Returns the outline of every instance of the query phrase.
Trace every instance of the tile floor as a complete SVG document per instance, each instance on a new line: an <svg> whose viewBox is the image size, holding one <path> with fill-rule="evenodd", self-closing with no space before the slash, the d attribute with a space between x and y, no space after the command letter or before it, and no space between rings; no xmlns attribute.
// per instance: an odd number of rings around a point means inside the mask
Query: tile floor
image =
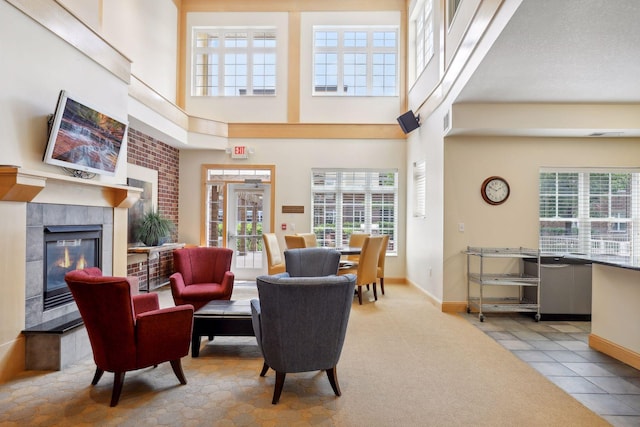
<svg viewBox="0 0 640 427"><path fill-rule="evenodd" d="M588 347L588 337L591 325L590 321L546 320L535 322L529 315L516 313L505 314L501 313L493 314L485 313L484 322L480 322L476 314L462 314L473 324L586 406L601 416L615 427L640 426L640 371Z"/></svg>

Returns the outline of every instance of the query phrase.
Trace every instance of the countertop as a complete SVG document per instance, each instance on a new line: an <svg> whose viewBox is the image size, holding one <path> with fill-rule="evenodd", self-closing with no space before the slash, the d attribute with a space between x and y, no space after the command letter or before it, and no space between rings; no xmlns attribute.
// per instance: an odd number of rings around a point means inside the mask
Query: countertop
<svg viewBox="0 0 640 427"><path fill-rule="evenodd" d="M541 253L540 258L542 264L598 264L640 271L640 258L632 259L629 257L625 257L609 255L596 255L574 254L557 254ZM535 262L536 258L528 258L524 261Z"/></svg>

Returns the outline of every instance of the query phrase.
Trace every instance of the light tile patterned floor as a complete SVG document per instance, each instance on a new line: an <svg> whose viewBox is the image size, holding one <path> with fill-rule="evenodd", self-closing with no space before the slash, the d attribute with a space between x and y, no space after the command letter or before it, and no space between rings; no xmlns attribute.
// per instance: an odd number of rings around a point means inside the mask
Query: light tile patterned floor
<svg viewBox="0 0 640 427"><path fill-rule="evenodd" d="M477 315L463 313L465 318L546 377L586 406L600 415L613 425L619 427L640 426L640 371L588 347L588 335L591 329L591 321L558 321L554 320L535 322L532 317L519 313L503 314L485 314L484 322L480 322Z"/></svg>

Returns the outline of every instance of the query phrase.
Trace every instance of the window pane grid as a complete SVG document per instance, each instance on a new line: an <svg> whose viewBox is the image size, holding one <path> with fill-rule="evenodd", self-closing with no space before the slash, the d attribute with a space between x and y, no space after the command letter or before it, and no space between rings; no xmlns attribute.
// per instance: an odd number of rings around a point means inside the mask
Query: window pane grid
<svg viewBox="0 0 640 427"><path fill-rule="evenodd" d="M398 29L388 27L384 30L377 28L357 29L350 27L340 27L330 30L314 27L314 66L313 95L353 96L398 96Z"/></svg>
<svg viewBox="0 0 640 427"><path fill-rule="evenodd" d="M416 49L415 53L416 75L420 75L433 56L434 52L433 16L433 0L425 0L418 14L414 23L416 35L415 36Z"/></svg>
<svg viewBox="0 0 640 427"><path fill-rule="evenodd" d="M234 96L257 95L275 95L276 87L276 32L271 30L245 29L241 31L233 31L222 28L214 29L207 29L199 28L194 31L193 54L193 67L192 96Z"/></svg>
<svg viewBox="0 0 640 427"><path fill-rule="evenodd" d="M350 234L363 232L375 235L387 234L391 237L388 249L390 253L396 253L398 187L396 170L343 170L313 169L312 174L312 213L313 229L321 246L332 247L347 246Z"/></svg>
<svg viewBox="0 0 640 427"><path fill-rule="evenodd" d="M634 256L640 255L640 242L633 230L638 229L640 221L639 172L586 171L582 172L545 172L540 173L540 249L544 252L561 253L570 252L596 256L607 256L619 260L627 260Z"/></svg>

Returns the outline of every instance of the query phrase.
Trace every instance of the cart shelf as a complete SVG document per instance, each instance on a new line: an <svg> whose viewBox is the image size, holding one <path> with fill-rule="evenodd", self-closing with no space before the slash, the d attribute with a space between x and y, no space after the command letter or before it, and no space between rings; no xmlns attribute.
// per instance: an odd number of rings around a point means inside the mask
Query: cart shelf
<svg viewBox="0 0 640 427"><path fill-rule="evenodd" d="M540 320L539 304L523 299L523 287L535 287L538 295L537 301L539 301L540 283L540 272L538 267L537 276L524 274L523 259L540 258L539 250L521 247L513 248L468 247L466 252L467 258L467 281L468 299L467 312L474 310L479 311L479 321L484 322L484 312L534 312L536 321ZM485 271L490 267L485 263L488 258L519 259L519 271L514 273L498 273ZM518 288L519 297L495 298L483 297L486 286L514 287ZM477 283L478 295L473 295L471 289L471 283ZM480 261L472 265L472 258L476 258ZM479 271L471 271L475 266Z"/></svg>

